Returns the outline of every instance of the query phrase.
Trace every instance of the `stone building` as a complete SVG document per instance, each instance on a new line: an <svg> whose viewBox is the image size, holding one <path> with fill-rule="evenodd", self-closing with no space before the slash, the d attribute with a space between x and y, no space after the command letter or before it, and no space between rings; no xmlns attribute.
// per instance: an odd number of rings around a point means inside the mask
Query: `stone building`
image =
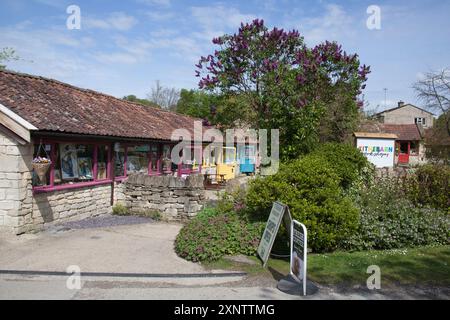
<svg viewBox="0 0 450 320"><path fill-rule="evenodd" d="M372 116L381 123L387 124L404 125L411 125L415 124L420 125L424 128L432 128L434 121L434 114L427 111L411 104L406 104L402 101L399 101L397 107L383 111Z"/></svg>
<svg viewBox="0 0 450 320"><path fill-rule="evenodd" d="M83 89L51 79L6 71L0 71L0 230L18 234L41 228L46 225L70 219L77 219L111 212L114 204L120 201L134 208L157 209L173 218L181 218L195 214L201 207L202 193L200 179L182 179L201 172L201 164L196 167L182 163L173 163L170 158L171 151L178 141L172 141L172 133L177 129L183 129L193 136L194 126L198 124L197 119L152 107L144 106L90 90ZM140 178L133 178L130 184L126 184L129 174ZM39 174L38 166L43 163L46 169ZM142 177L155 177L144 181ZM157 177L166 178L160 181Z"/></svg>

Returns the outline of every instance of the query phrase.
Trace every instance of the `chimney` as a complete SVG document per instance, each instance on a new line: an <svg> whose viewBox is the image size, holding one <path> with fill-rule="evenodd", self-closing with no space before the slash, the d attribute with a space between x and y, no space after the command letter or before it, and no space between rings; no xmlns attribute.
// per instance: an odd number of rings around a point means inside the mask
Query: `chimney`
<svg viewBox="0 0 450 320"><path fill-rule="evenodd" d="M404 104L404 102L403 101L399 101L398 103L398 107L402 107Z"/></svg>

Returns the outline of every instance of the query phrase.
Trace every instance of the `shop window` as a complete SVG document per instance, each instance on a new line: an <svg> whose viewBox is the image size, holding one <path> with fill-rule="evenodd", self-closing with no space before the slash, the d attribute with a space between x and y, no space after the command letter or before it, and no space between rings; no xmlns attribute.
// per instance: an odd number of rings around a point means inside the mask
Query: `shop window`
<svg viewBox="0 0 450 320"><path fill-rule="evenodd" d="M125 147L118 144L115 144L114 149L114 156L115 160L114 165L114 172L116 177L121 177L125 176Z"/></svg>
<svg viewBox="0 0 450 320"><path fill-rule="evenodd" d="M151 173L158 173L159 171L159 167L158 169L159 163L159 157L158 146L156 145L151 145L150 148L150 169Z"/></svg>
<svg viewBox="0 0 450 320"><path fill-rule="evenodd" d="M225 157L224 162L226 164L231 164L235 162L236 160L236 149L234 148L224 148L224 153Z"/></svg>
<svg viewBox="0 0 450 320"><path fill-rule="evenodd" d="M44 156L40 153L45 153L45 156L51 159L51 164L48 168L45 177L40 177L39 173L33 170L32 182L34 187L50 187L68 185L85 182L90 182L99 179L108 179L106 167L107 167L108 151L107 146L101 146L99 149L100 161L97 163L97 179L94 179L95 151L96 146L88 144L64 143L43 144L44 148L35 145L34 150L34 158ZM100 167L100 173L98 170Z"/></svg>
<svg viewBox="0 0 450 320"><path fill-rule="evenodd" d="M204 149L203 154L203 166L206 167L214 166L216 161L215 160L215 147L208 146Z"/></svg>
<svg viewBox="0 0 450 320"><path fill-rule="evenodd" d="M163 172L168 172L172 171L171 154L171 149L170 145L163 145L162 160L163 161L162 166Z"/></svg>
<svg viewBox="0 0 450 320"><path fill-rule="evenodd" d="M148 174L149 158L149 152L150 150L149 145L139 145L135 146L128 146L127 151L127 157L126 161L127 167L127 174L134 173L141 173Z"/></svg>
<svg viewBox="0 0 450 320"><path fill-rule="evenodd" d="M108 171L107 173L108 167L108 157L109 151L108 146L103 145L99 145L101 146L98 146L97 155L97 175L96 179L99 180L104 180L108 178Z"/></svg>
<svg viewBox="0 0 450 320"><path fill-rule="evenodd" d="M56 145L59 152L56 157L60 170L55 170L55 183L59 180L61 184L68 183L94 181L93 171L94 155L94 146L85 144L77 144L61 143Z"/></svg>

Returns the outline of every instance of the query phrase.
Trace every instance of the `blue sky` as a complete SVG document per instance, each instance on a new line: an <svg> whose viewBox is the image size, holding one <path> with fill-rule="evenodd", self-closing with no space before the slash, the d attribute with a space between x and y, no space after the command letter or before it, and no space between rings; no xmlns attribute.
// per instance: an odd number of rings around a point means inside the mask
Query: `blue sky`
<svg viewBox="0 0 450 320"><path fill-rule="evenodd" d="M164 85L179 88L197 88L197 80L194 76L194 65L200 56L210 54L214 48L211 42L212 37L236 31L241 21L250 21L255 18L263 18L270 27L276 26L288 29L298 29L310 46L325 40L335 40L341 43L348 53L358 53L362 62L372 67L365 95L371 109L384 110L384 93L383 88L387 88L387 107L393 107L399 99L417 104L411 85L425 72L450 66L450 1L391 1L365 0L333 1L322 0L312 1L286 0L214 1L163 0L96 1L15 0L0 0L0 47L13 47L22 59L7 66L13 70L50 77L82 87L96 90L120 97L130 93L144 98L157 79ZM69 30L66 26L67 15L66 8L72 4L78 5L81 10L81 30ZM366 26L366 21L369 16L366 11L369 5L378 5L381 9L381 30L369 30Z"/></svg>

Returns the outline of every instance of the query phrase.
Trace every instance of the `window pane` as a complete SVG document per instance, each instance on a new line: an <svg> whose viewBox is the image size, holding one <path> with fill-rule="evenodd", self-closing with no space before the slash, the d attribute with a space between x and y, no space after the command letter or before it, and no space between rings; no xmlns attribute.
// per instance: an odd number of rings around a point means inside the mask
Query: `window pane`
<svg viewBox="0 0 450 320"><path fill-rule="evenodd" d="M43 145L42 144L40 148L38 143L37 145L34 145L33 161L33 165L32 182L33 186L45 186L50 184L50 163L45 162L51 160L50 158L52 145L48 144Z"/></svg>
<svg viewBox="0 0 450 320"><path fill-rule="evenodd" d="M153 172L158 172L158 146L156 145L152 145L150 148L150 152L151 170Z"/></svg>
<svg viewBox="0 0 450 320"><path fill-rule="evenodd" d="M170 145L164 145L163 148L163 156L162 154L163 160L163 171L171 171L171 154Z"/></svg>
<svg viewBox="0 0 450 320"><path fill-rule="evenodd" d="M77 145L77 156L78 166L79 180L84 181L93 180L93 163L94 145Z"/></svg>
<svg viewBox="0 0 450 320"><path fill-rule="evenodd" d="M97 163L97 180L101 180L106 179L108 178L107 173L108 153L108 146L100 145L102 146L98 146Z"/></svg>
<svg viewBox="0 0 450 320"><path fill-rule="evenodd" d="M225 150L225 164L230 164L234 162L235 162L235 149L233 148L224 148Z"/></svg>
<svg viewBox="0 0 450 320"><path fill-rule="evenodd" d="M55 158L56 160L54 164L54 185L58 185L62 184L62 179L60 153L60 146L61 145L57 144L55 146L55 154L56 154Z"/></svg>
<svg viewBox="0 0 450 320"><path fill-rule="evenodd" d="M149 156L149 150L150 150L148 145L141 145L135 146L128 147L127 152L127 174L132 173L141 173L148 174Z"/></svg>
<svg viewBox="0 0 450 320"><path fill-rule="evenodd" d="M58 163L55 167L55 184L59 184L80 182L93 181L93 163L94 145L65 143L60 143L58 146L57 155Z"/></svg>
<svg viewBox="0 0 450 320"><path fill-rule="evenodd" d="M124 168L125 152L125 148L122 146L117 147L119 148L115 148L115 153L114 151L115 157L115 161L114 168L115 176L118 177L124 176Z"/></svg>

